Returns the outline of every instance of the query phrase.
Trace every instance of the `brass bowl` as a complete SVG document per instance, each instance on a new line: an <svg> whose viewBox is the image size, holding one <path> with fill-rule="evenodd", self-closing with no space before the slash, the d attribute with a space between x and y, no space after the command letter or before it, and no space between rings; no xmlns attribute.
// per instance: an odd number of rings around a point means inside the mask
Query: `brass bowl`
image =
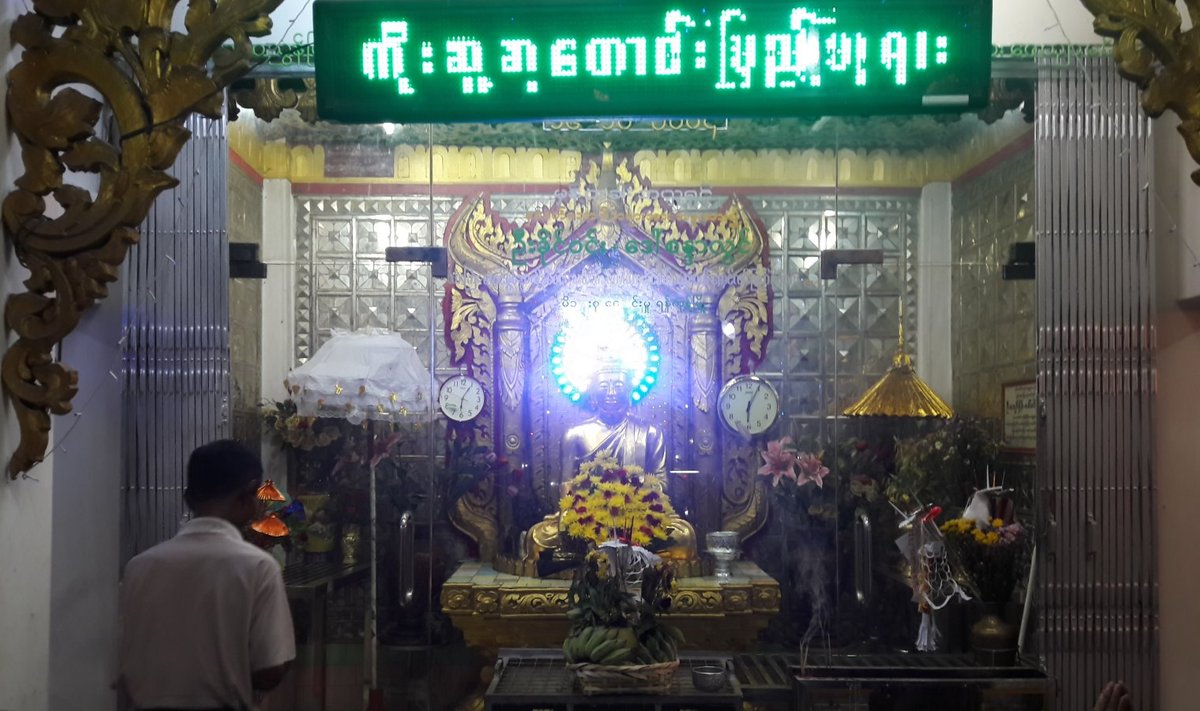
<svg viewBox="0 0 1200 711"><path fill-rule="evenodd" d="M693 667L691 671L693 683L697 690L709 692L714 692L722 690L726 684L726 670L720 666L700 666Z"/></svg>

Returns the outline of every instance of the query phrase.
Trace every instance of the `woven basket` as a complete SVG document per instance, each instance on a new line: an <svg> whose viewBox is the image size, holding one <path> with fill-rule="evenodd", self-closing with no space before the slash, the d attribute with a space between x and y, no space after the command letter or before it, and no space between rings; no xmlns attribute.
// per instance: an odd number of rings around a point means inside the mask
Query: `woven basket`
<svg viewBox="0 0 1200 711"><path fill-rule="evenodd" d="M585 695L610 694L636 694L665 693L671 689L674 674L679 665L678 659L672 661L646 665L605 665L589 663L568 664L568 668L574 671L581 689Z"/></svg>

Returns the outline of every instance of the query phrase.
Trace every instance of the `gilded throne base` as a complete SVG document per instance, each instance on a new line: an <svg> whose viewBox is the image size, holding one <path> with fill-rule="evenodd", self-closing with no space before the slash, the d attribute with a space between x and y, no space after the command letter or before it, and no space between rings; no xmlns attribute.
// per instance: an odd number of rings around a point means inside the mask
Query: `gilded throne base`
<svg viewBox="0 0 1200 711"><path fill-rule="evenodd" d="M567 634L567 597L570 581L505 574L481 562L469 561L462 564L442 588L441 607L463 634L468 645L480 651L488 661L494 660L500 647L558 648ZM733 575L728 580L711 577L682 577L677 580L678 590L674 597L670 619L687 637L686 649L739 650L748 648L779 610L780 585L751 561L736 561L732 568Z"/></svg>
<svg viewBox="0 0 1200 711"><path fill-rule="evenodd" d="M551 515L531 528L525 535L524 544L525 555L520 560L509 560L499 555L493 565L497 571L519 576L538 577L538 561L544 553L557 554L561 544L558 515ZM712 574L712 565L699 556L695 530L690 523L678 516L672 516L667 526L672 546L660 552L661 557L673 565L678 577L699 577ZM573 569L554 576L569 579L573 573Z"/></svg>

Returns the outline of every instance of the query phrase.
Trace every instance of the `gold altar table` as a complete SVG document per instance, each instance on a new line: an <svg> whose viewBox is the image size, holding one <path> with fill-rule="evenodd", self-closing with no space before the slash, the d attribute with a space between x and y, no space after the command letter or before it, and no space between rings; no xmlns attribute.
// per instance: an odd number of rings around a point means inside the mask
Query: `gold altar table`
<svg viewBox="0 0 1200 711"><path fill-rule="evenodd" d="M571 581L512 575L496 572L490 565L470 561L462 564L444 585L441 596L442 609L463 634L468 645L479 650L489 660L494 660L500 647L558 648L567 634L567 595ZM723 651L748 649L779 609L780 585L751 561L733 562L731 578L701 577L678 578L669 620L684 632L687 640L685 648Z"/></svg>

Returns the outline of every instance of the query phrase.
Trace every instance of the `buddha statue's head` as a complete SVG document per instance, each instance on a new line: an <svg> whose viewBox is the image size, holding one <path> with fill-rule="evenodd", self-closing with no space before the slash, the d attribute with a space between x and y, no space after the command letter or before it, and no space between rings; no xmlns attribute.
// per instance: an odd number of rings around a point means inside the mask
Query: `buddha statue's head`
<svg viewBox="0 0 1200 711"><path fill-rule="evenodd" d="M632 374L618 364L602 364L593 374L588 384L587 393L589 403L593 411L603 420L611 424L618 422L626 416L631 402L631 386Z"/></svg>

